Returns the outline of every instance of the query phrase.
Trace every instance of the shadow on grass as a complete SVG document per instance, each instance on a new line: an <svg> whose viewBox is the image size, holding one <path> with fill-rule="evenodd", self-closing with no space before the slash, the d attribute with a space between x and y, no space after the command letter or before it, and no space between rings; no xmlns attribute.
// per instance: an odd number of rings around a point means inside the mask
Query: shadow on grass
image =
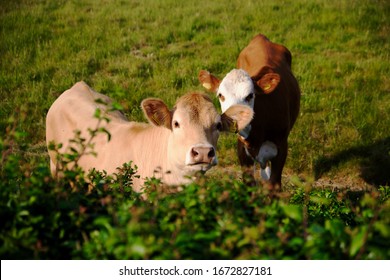
<svg viewBox="0 0 390 280"><path fill-rule="evenodd" d="M315 178L318 179L325 173L343 163L353 160L358 160L362 179L368 183L375 186L390 186L390 137L365 145L358 145L345 150L328 157L323 157L318 160L315 165Z"/></svg>

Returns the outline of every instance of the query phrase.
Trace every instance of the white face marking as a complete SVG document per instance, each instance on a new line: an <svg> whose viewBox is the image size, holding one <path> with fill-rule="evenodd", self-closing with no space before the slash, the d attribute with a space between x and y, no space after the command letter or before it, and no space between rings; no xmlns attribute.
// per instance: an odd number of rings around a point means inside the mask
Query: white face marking
<svg viewBox="0 0 390 280"><path fill-rule="evenodd" d="M222 110L224 113L230 106L238 104L242 104L250 106L253 110L254 104L254 98L255 98L253 82L248 73L241 69L234 69L228 73L222 81L219 87L217 94L219 98Z"/></svg>

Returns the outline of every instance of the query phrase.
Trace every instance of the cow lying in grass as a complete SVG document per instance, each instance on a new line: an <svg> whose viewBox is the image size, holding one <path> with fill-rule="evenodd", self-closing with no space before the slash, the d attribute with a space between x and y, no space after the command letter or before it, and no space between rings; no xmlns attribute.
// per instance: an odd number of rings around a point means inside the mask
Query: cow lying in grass
<svg viewBox="0 0 390 280"><path fill-rule="evenodd" d="M94 153L77 150L82 154L77 163L83 170L88 171L93 168L97 170L104 170L109 174L113 174L125 163L132 161L137 165L140 178L134 178L133 187L135 191L140 191L146 177L154 177L158 170L163 182L168 185L178 185L187 183L190 177L199 171L204 172L217 164L216 147L220 131L231 131L233 127L240 130L249 124L253 116L253 110L246 105L234 105L220 116L209 97L199 93L189 93L178 99L174 107L171 111L161 99L149 98L142 101L141 105L144 113L150 123L141 123L128 121L122 113L116 110L109 110L110 99L106 96L96 92L83 82L78 82L70 89L61 94L48 111L46 122L46 143L62 143L59 153L64 154L81 148L74 144L75 131L79 131L79 137L86 139L91 138L90 131L98 126L101 120L93 117L97 109L109 119L103 130L109 133L97 133L88 145L93 148ZM58 161L57 153L49 149L51 170L54 175L64 168Z"/></svg>
<svg viewBox="0 0 390 280"><path fill-rule="evenodd" d="M203 86L217 94L223 111L237 104L245 104L254 109L254 118L249 126L240 132L238 144L238 156L245 175L253 182L253 166L256 160L260 163L262 177L266 179L271 188L280 188L282 172L286 160L288 147L287 140L290 132L298 116L300 105L300 90L296 79L291 70L291 53L286 47L271 42L263 35L259 34L253 38L249 45L242 50L238 58L237 65L238 69L233 70L221 81L205 70L200 71L199 79Z"/></svg>

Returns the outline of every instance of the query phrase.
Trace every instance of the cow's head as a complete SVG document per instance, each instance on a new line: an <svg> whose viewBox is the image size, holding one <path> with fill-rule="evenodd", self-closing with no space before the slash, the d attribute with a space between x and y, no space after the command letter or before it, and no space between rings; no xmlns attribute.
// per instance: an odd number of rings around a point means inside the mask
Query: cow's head
<svg viewBox="0 0 390 280"><path fill-rule="evenodd" d="M216 93L221 105L222 112L225 112L229 108L234 105L240 104L250 106L253 110L256 93L260 92L260 94L268 94L274 91L280 80L280 76L272 71L269 67L263 67L262 69L256 77L250 77L248 73L242 69L234 69L225 76L222 81L204 69L200 71L198 78L203 87L212 92ZM247 138L251 129L248 125L245 129L240 131L241 136Z"/></svg>
<svg viewBox="0 0 390 280"><path fill-rule="evenodd" d="M150 98L143 100L141 105L145 115L151 124L164 127L171 130L168 142L168 158L170 165L185 172L200 171L206 171L217 163L216 150L217 141L221 131L236 131L240 130L249 124L253 116L253 111L250 107L243 105L238 105L232 106L221 115L217 111L210 98L204 94L196 93L190 93L180 97L171 111L161 99Z"/></svg>
<svg viewBox="0 0 390 280"><path fill-rule="evenodd" d="M242 69L234 69L227 74L221 81L216 77L204 69L200 71L198 78L202 85L202 86L211 91L216 93L221 105L222 111L224 112L231 106L237 104L242 104L250 106L253 110L254 105L255 93L271 94L280 82L280 76L272 71L272 69L268 67L263 67L261 71L254 77L250 77L248 73ZM255 87L256 84L259 87Z"/></svg>

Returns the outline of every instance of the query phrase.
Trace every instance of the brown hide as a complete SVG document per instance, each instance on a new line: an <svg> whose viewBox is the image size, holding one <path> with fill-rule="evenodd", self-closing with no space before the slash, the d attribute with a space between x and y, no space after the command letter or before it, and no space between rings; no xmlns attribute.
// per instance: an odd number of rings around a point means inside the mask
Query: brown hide
<svg viewBox="0 0 390 280"><path fill-rule="evenodd" d="M289 134L298 116L300 105L300 90L296 79L291 71L291 64L292 60L290 51L286 47L271 42L263 35L259 34L253 38L249 45L242 50L238 58L237 67L242 69L249 73L254 83L256 94L254 109L254 118L251 123L252 129L246 141L251 157L246 154L244 142L239 141L238 146L238 151L240 162L246 172L250 176L254 162L252 158L255 158L259 151L261 145L266 141L270 141L276 144L278 151L277 156L271 160L271 176L270 181L271 187L275 188L280 187L282 170L286 160L288 147L287 140ZM264 77L268 74L268 81L264 81ZM275 87L270 89L273 82L275 83Z"/></svg>

